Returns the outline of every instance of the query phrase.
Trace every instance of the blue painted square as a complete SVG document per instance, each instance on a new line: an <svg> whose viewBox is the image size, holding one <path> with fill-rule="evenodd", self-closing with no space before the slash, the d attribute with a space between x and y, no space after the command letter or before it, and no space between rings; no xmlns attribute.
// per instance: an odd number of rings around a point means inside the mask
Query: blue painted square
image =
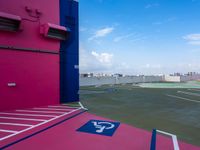
<svg viewBox="0 0 200 150"><path fill-rule="evenodd" d="M115 122L100 120L91 120L89 121L81 127L78 129L77 130L77 131L89 133L94 134L96 134L108 136L112 136L115 132L118 127L119 127L120 123L121 122Z"/></svg>

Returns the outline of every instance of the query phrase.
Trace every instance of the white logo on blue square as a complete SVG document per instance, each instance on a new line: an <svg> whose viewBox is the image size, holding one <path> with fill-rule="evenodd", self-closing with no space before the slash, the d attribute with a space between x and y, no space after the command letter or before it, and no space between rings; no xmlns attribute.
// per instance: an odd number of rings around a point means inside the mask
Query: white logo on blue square
<svg viewBox="0 0 200 150"><path fill-rule="evenodd" d="M119 127L120 123L121 122L115 122L100 120L91 120L89 121L81 127L78 129L77 130L77 131L89 133L94 134L96 134L108 136L112 136L115 132L118 127Z"/></svg>

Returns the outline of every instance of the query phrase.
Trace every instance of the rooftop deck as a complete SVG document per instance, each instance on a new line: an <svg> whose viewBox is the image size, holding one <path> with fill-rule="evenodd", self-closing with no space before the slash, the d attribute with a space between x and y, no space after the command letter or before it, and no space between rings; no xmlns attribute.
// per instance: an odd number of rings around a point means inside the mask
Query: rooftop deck
<svg viewBox="0 0 200 150"><path fill-rule="evenodd" d="M112 121L89 113L82 107L71 107L64 105L52 105L50 106L33 108L29 109L23 109L10 111L0 112L0 149L13 150L23 150L27 149L32 150L38 149L49 150L53 150L57 149L62 150L70 149L77 150L83 149L92 150L108 150L112 149L119 150L146 150L150 149L152 133L145 130L140 129L121 123L112 136L107 136L96 133L91 133L76 131L81 127L87 123L91 120L99 120L103 122ZM156 139L156 150L173 150L177 146L182 150L200 150L200 148L178 141L176 146L174 143L174 139L170 136L159 134Z"/></svg>

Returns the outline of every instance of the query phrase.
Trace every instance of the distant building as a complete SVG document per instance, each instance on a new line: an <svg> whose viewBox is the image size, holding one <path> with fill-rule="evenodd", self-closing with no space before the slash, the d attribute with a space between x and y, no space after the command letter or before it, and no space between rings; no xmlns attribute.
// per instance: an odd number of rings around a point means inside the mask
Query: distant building
<svg viewBox="0 0 200 150"><path fill-rule="evenodd" d="M176 73L174 73L173 76L181 76L182 74L178 72Z"/></svg>
<svg viewBox="0 0 200 150"><path fill-rule="evenodd" d="M112 76L114 77L123 77L123 74L119 74L117 73Z"/></svg>
<svg viewBox="0 0 200 150"><path fill-rule="evenodd" d="M80 77L93 77L94 76L93 73L84 73L80 74Z"/></svg>
<svg viewBox="0 0 200 150"><path fill-rule="evenodd" d="M193 72L188 72L187 74L188 76L192 76L197 74L199 73Z"/></svg>

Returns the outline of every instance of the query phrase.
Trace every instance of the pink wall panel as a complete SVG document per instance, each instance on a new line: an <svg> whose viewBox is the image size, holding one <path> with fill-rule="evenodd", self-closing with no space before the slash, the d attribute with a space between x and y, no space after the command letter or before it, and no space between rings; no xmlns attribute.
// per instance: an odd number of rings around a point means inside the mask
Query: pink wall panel
<svg viewBox="0 0 200 150"><path fill-rule="evenodd" d="M58 24L59 26L59 0L7 0L1 0L0 3L0 11L2 12L20 16L22 19L21 29L19 32L13 33L6 32L0 31L0 43L1 45L12 46L23 48L41 49L48 50L58 51L59 49L59 45L60 41L44 38L40 33L40 25L42 25L49 22L49 23ZM42 12L39 18L39 19L30 16L36 16L36 11ZM26 12L26 7L32 11L30 12Z"/></svg>
<svg viewBox="0 0 200 150"><path fill-rule="evenodd" d="M59 103L59 54L54 54L33 52L19 51L8 49L0 49L0 111L5 110L31 107L52 104ZM59 52L60 42L59 40L50 39L43 37L40 33L40 26L46 23L59 24L59 0L0 0L0 12L2 12L20 16L22 18L21 27L20 31L12 32L0 31L0 46L6 46L26 49L49 50L47 51ZM9 82L16 83L16 87L7 87ZM39 19L35 18L36 12L41 13ZM26 8L30 11L28 13Z"/></svg>
<svg viewBox="0 0 200 150"><path fill-rule="evenodd" d="M59 56L51 54L45 54L29 52L16 51L4 50L0 50L0 91L0 111L3 110L22 108L52 104L60 103L59 102L59 61ZM16 87L8 87L7 83L11 83L9 82L16 83Z"/></svg>

